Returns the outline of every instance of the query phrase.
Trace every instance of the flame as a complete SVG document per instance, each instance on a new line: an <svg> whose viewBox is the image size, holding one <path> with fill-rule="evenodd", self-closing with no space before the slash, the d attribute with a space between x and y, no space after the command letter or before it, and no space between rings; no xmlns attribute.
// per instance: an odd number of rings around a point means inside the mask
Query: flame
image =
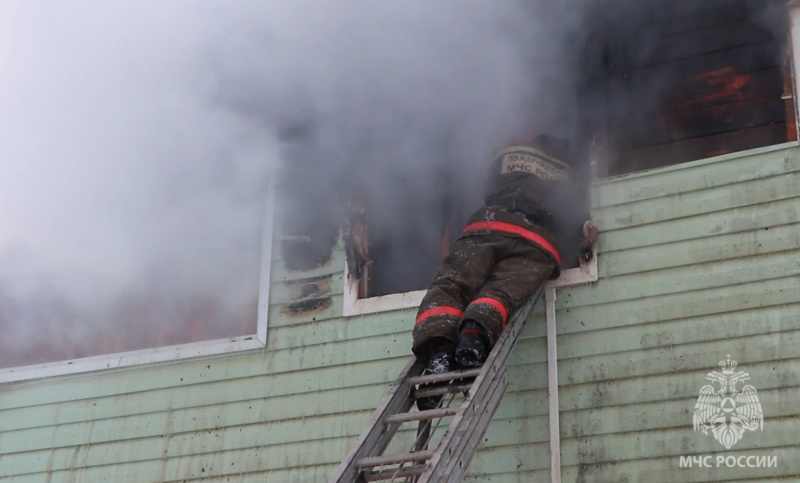
<svg viewBox="0 0 800 483"><path fill-rule="evenodd" d="M751 77L745 74L737 74L733 65L705 72L687 79L667 97L667 101L679 114L716 105L745 100L745 89L749 87L752 81ZM686 98L686 93L692 93L691 99L678 100L680 96Z"/></svg>

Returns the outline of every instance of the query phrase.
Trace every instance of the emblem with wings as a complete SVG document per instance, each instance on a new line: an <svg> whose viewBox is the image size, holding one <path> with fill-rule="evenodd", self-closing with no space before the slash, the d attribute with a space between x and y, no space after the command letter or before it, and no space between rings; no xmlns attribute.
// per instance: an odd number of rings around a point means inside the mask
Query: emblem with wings
<svg viewBox="0 0 800 483"><path fill-rule="evenodd" d="M750 375L742 371L734 372L738 362L730 360L730 355L726 355L726 361L720 361L721 372L713 371L705 377L712 383L703 386L696 403L693 417L694 431L701 431L707 435L710 431L715 439L729 449L738 442L746 431L763 430L763 412L758 398L756 389L751 385L743 385L745 381L750 379ZM741 391L736 387L739 383L743 384ZM714 383L718 384L719 388L715 390Z"/></svg>

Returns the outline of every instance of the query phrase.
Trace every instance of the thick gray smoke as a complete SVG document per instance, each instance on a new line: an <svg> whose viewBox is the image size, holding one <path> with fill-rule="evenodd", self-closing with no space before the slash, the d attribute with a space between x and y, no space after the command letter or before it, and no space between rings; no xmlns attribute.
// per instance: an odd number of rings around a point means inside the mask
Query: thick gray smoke
<svg viewBox="0 0 800 483"><path fill-rule="evenodd" d="M455 199L458 209L475 209L480 201L490 154L513 138L544 132L571 140L578 130L575 115L576 78L574 65L579 53L582 2L505 2L501 5L485 2L375 2L347 1L330 4L296 1L266 15L264 25L242 35L251 37L242 43L261 47L250 55L216 51L219 76L219 102L259 122L276 128L286 163L282 182L286 231L294 235L324 238L342 217L340 208L349 193L358 192L367 202L373 248L392 268L375 275L393 278L384 283L398 291L419 287L429 280L439 261L442 199Z"/></svg>
<svg viewBox="0 0 800 483"><path fill-rule="evenodd" d="M253 333L262 213L267 181L275 173L282 173L285 213L300 228L341 215L334 207L347 190L364 191L388 221L408 218L408 210L390 210L399 205L421 210L437 201L442 190L459 190L467 200L479 200L483 164L491 152L515 135L546 131L569 139L574 135L572 62L563 53L582 19L571 2L487 2L241 1L234 2L156 1L116 2L3 2L0 6L0 113L0 331L0 367L193 340L185 327L203 325L201 339ZM432 239L436 234L421 225L410 241Z"/></svg>

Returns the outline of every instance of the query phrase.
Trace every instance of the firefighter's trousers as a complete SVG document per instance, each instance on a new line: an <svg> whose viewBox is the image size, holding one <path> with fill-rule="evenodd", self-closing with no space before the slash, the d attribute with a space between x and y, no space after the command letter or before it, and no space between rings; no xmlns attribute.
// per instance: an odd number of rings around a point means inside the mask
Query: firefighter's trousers
<svg viewBox="0 0 800 483"><path fill-rule="evenodd" d="M491 347L496 342L511 315L523 304L536 293L539 288L554 272L555 262L541 249L526 239L512 235L490 234L462 236L454 244L449 256L445 258L421 303L413 331L413 351L419 358L427 358L435 347L429 342L441 338L456 342L462 320L475 320L486 330Z"/></svg>

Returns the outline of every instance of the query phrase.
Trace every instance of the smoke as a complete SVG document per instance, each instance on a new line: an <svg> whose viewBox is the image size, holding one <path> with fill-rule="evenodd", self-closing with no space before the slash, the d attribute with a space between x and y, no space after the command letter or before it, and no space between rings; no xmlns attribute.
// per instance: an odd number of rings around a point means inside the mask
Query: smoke
<svg viewBox="0 0 800 483"><path fill-rule="evenodd" d="M203 331L206 339L255 332L252 314L257 288L261 224L266 181L278 159L271 132L211 102L206 84L209 70L202 45L223 41L208 19L189 2L113 2L4 2L0 90L0 220L0 289L1 363L8 365L152 346L159 339L172 344L191 340L186 325L216 324L217 329ZM194 306L207 307L198 314Z"/></svg>
<svg viewBox="0 0 800 483"><path fill-rule="evenodd" d="M4 2L0 7L0 160L0 331L0 367L199 339L254 333L262 213L268 179L281 175L283 216L293 232L314 236L314 226L339 225L339 203L350 191L364 192L388 237L406 233L406 244L431 244L439 234L429 223L431 210L446 192L455 192L466 205L481 200L484 164L492 151L518 134L536 132L575 137L573 58L564 54L582 22L580 2L401 2L325 1L154 2ZM193 337L185 328L206 327Z"/></svg>
<svg viewBox="0 0 800 483"><path fill-rule="evenodd" d="M430 279L439 262L443 199L453 199L461 217L476 208L482 199L486 165L492 152L513 138L534 133L548 133L572 140L577 132L575 109L575 63L580 40L581 2L504 2L501 7L492 3L447 1L425 3L344 1L331 5L318 2L292 2L270 12L264 27L240 35L252 37L243 44L261 46L256 55L244 57L217 50L219 102L244 115L276 128L287 165L282 172L283 216L287 233L330 241L349 193L357 193L367 204L372 250L392 268L374 273L391 292L422 288ZM325 248L311 247L304 254L313 261L324 259Z"/></svg>

